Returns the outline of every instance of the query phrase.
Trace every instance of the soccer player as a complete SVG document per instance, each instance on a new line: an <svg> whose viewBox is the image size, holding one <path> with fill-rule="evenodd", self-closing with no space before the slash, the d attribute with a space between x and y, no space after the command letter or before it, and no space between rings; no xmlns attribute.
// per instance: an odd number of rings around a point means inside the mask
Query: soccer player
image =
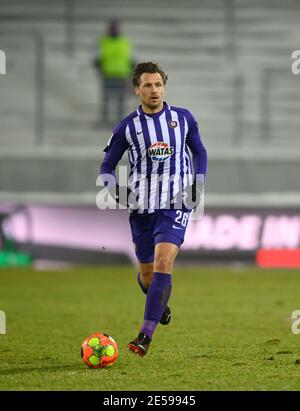
<svg viewBox="0 0 300 411"><path fill-rule="evenodd" d="M146 295L146 300L143 324L137 337L128 344L129 350L142 356L146 354L158 323L166 325L170 322L171 312L168 303L171 292L173 266L180 247L183 242L188 221L194 208L200 200L199 193L202 189L207 168L207 154L200 137L197 122L191 113L187 109L170 106L163 99L168 76L158 64L151 62L139 63L135 68L132 79L135 92L139 97L141 103L137 109L117 124L105 149L105 156L100 169L100 174L105 185L112 193L116 193L116 200L120 200L121 191L114 170L126 150L130 165L128 204L129 202L131 232L139 267L137 279L140 288ZM196 194L196 201L189 195L191 186ZM194 157L192 162L189 149Z"/></svg>

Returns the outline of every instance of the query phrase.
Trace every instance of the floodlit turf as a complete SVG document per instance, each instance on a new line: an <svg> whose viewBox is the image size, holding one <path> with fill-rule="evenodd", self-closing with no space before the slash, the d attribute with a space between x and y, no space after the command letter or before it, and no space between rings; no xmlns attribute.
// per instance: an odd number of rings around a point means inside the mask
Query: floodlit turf
<svg viewBox="0 0 300 411"><path fill-rule="evenodd" d="M145 297L137 286L135 269L129 266L115 267L80 267L63 272L40 272L28 269L0 270L0 309L6 312L7 335L0 335L0 390L7 390L300 390L300 335L293 335L291 331L291 313L300 307L300 272L294 271L245 269L177 267L174 273L173 288L170 302L173 318L168 326L159 325L148 353L143 359L129 353L126 344L137 335L142 320ZM84 338L97 330L112 335L119 345L119 359L110 369L88 369L80 357L80 346Z"/></svg>

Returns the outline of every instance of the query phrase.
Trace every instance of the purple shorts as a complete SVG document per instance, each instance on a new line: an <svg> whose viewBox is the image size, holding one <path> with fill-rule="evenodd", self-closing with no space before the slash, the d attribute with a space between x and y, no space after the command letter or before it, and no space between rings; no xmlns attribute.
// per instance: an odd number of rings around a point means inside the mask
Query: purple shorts
<svg viewBox="0 0 300 411"><path fill-rule="evenodd" d="M171 243L180 247L184 240L185 233L191 212L189 211L175 210L159 210L149 214L131 214L129 219L132 235L132 239L135 245L136 255L140 263L150 263L154 261L154 248L156 244L163 242Z"/></svg>

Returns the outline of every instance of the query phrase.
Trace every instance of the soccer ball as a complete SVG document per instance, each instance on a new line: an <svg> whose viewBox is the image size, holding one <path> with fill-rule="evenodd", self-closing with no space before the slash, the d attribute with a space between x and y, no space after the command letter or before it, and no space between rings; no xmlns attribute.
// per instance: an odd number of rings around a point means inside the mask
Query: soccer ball
<svg viewBox="0 0 300 411"><path fill-rule="evenodd" d="M81 346L81 356L84 362L88 367L93 368L102 368L110 366L115 362L118 356L118 348L117 344L114 339L106 334L96 332L85 339Z"/></svg>

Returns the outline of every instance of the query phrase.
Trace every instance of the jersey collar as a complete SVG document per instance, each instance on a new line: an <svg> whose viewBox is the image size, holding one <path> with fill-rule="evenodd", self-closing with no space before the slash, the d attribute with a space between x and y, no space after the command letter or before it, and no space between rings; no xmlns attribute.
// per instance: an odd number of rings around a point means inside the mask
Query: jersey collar
<svg viewBox="0 0 300 411"><path fill-rule="evenodd" d="M156 113L151 114L145 113L144 113L142 109L142 105L139 105L137 109L137 114L140 116L152 118L158 117L165 112L166 108L168 110L170 110L170 106L164 100L162 110Z"/></svg>

